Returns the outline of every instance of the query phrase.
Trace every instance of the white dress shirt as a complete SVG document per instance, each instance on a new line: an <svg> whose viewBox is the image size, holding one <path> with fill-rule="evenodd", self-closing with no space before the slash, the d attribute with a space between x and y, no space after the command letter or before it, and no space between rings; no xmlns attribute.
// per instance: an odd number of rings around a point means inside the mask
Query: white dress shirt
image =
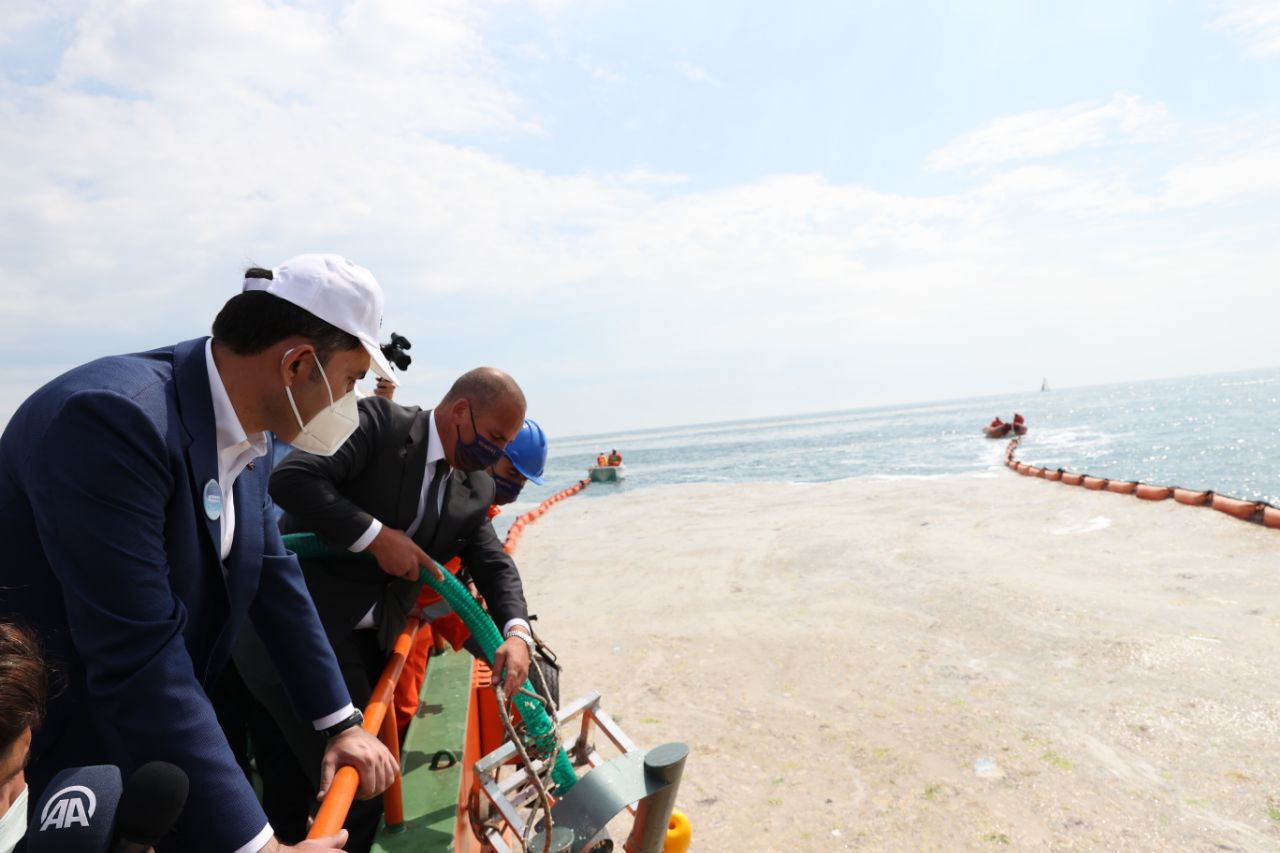
<svg viewBox="0 0 1280 853"><path fill-rule="evenodd" d="M222 381L212 354L212 338L206 341L206 358L215 422L215 439L218 461L218 482L222 495L220 557L225 562L231 550L235 532L234 483L251 461L268 453L268 442L264 431L247 437ZM344 707L313 722L313 726L318 732L348 718L356 709L348 702ZM254 838L233 853L257 853L273 838L273 830L269 823Z"/></svg>
<svg viewBox="0 0 1280 853"><path fill-rule="evenodd" d="M233 489L235 481L251 461L267 454L268 444L265 432L257 432L251 437L246 435L223 384L212 354L212 338L206 341L206 357L215 421L215 436L218 460L218 484L222 493L221 534L220 559L227 560L234 540L235 516Z"/></svg>
<svg viewBox="0 0 1280 853"><path fill-rule="evenodd" d="M11 853L27 834L28 789L25 785L21 792L10 804L8 809L0 818L0 853Z"/></svg>
<svg viewBox="0 0 1280 853"><path fill-rule="evenodd" d="M427 498L431 482L436 474L438 465L447 465L444 449L437 430L434 411L428 416L428 437L426 462L416 515L413 521L405 531L406 535L412 537L418 530L425 516ZM374 518L369 527L349 549L356 552L365 550L382 529L382 523ZM448 475L447 473L436 495L436 512L438 520L442 515L442 509ZM502 631L504 638L513 626L520 625L531 635L531 627L525 619L512 618L503 627ZM376 627L373 607L356 626L357 629Z"/></svg>

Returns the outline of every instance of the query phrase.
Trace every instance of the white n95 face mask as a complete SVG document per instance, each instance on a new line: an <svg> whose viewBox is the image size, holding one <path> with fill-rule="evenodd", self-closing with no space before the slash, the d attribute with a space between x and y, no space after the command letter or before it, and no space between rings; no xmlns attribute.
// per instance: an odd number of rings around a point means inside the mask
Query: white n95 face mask
<svg viewBox="0 0 1280 853"><path fill-rule="evenodd" d="M317 356L313 353L331 403L304 424L292 394L291 387L286 386L286 393L301 430L299 434L291 443L293 447L320 456L332 456L354 432L359 423L359 417L356 396L350 392L335 401L329 383ZM285 359L290 353L286 352Z"/></svg>

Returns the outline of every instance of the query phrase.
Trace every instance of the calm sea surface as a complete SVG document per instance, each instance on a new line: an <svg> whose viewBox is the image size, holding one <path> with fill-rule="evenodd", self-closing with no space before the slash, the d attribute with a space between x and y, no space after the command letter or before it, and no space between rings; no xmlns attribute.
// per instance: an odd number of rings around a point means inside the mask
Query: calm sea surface
<svg viewBox="0 0 1280 853"><path fill-rule="evenodd" d="M593 485L585 495L598 497L624 490L674 483L776 481L813 482L860 476L921 476L981 472L998 469L1006 442L984 439L979 429L998 414L1007 421L1015 410L1025 415L1030 429L1018 457L1024 461L1116 478L1220 491L1225 494L1280 504L1280 370L1184 378L859 410L552 439L545 487L527 486L517 511L583 477L598 450L619 449L627 462L628 478L622 485Z"/></svg>

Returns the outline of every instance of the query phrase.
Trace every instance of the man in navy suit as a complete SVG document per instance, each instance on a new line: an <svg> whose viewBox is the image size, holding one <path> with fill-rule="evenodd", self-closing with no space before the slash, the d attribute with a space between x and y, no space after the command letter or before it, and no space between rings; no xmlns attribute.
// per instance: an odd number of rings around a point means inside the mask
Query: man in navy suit
<svg viewBox="0 0 1280 853"><path fill-rule="evenodd" d="M336 255L305 255L270 270L249 270L242 293L231 299L214 320L212 336L144 353L104 358L72 370L36 391L19 409L0 438L0 538L7 552L0 564L0 619L20 619L38 630L56 674L45 723L34 739L27 779L38 794L56 772L70 766L116 763L126 774L150 760L167 760L186 770L192 785L184 814L162 850L251 853L281 849L215 718L207 693L219 676L241 627L251 621L285 679L295 710L328 738L321 783L326 788L338 765L354 765L361 775L361 796L371 797L388 787L398 771L387 749L362 729L295 559L283 549L268 492L270 433L318 454L332 453L357 425L352 389L371 364L383 377L391 374L377 343L383 294L369 272ZM346 843L342 833L295 849L332 850Z"/></svg>

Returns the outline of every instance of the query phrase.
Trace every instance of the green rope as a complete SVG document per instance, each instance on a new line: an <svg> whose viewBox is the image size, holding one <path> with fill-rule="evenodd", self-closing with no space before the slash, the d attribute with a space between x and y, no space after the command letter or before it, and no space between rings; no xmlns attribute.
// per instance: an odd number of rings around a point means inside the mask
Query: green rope
<svg viewBox="0 0 1280 853"><path fill-rule="evenodd" d="M427 571L420 571L419 585L424 582L442 596L461 618L481 647L490 664L503 639L494 622L460 582L440 564L434 563L445 579L439 582ZM541 702L521 691L512 699L525 723L531 745L542 754L548 754L555 745L555 728ZM332 549L314 534L300 533L283 536L285 547L301 558L340 558L372 560L372 556L366 552L356 553ZM577 782L577 776L563 748L557 748L551 776L558 794L566 792ZM531 693L535 692L531 682L525 681L525 688Z"/></svg>

